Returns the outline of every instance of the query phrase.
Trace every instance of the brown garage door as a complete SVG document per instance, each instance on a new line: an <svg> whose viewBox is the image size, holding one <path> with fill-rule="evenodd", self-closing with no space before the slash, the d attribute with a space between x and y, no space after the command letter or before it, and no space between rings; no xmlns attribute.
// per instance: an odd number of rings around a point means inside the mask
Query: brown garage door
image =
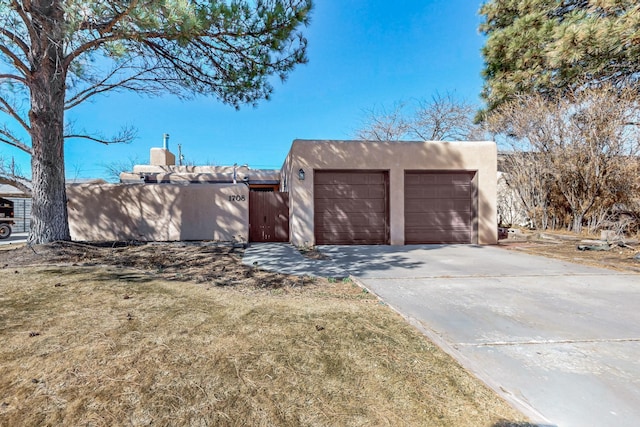
<svg viewBox="0 0 640 427"><path fill-rule="evenodd" d="M435 243L471 243L473 231L473 189L472 180L475 173L467 172L420 172L405 172L405 244Z"/></svg>
<svg viewBox="0 0 640 427"><path fill-rule="evenodd" d="M317 244L386 244L388 240L388 181L386 172L321 171L316 171L314 177L314 215L315 236Z"/></svg>

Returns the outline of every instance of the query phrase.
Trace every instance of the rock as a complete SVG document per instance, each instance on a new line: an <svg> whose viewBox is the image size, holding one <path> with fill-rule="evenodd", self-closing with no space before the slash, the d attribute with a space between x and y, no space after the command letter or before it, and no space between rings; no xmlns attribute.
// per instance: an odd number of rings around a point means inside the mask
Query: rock
<svg viewBox="0 0 640 427"><path fill-rule="evenodd" d="M508 239L522 239L526 238L526 236L524 232L520 229L514 228L510 228L506 230Z"/></svg>
<svg viewBox="0 0 640 427"><path fill-rule="evenodd" d="M577 245L577 249L581 251L588 251L586 250L593 251L608 251L612 248L611 246L607 244L603 245L589 245L579 244L581 245Z"/></svg>
<svg viewBox="0 0 640 427"><path fill-rule="evenodd" d="M581 239L579 243L582 244L606 244L607 242L602 240L588 239Z"/></svg>

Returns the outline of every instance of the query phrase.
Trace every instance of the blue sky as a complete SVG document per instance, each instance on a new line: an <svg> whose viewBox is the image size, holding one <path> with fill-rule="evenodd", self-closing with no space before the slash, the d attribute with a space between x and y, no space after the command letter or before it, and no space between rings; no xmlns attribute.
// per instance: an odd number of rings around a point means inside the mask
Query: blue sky
<svg viewBox="0 0 640 427"><path fill-rule="evenodd" d="M137 139L131 144L105 146L85 140L68 140L65 149L67 178L105 177L104 164L131 159L147 164L150 147L161 146L163 133L171 134L170 147L175 153L179 142L187 160L200 164L247 164L255 168L280 168L293 139L351 139L364 117L363 110L383 106L390 107L396 101L424 98L449 91L471 102L478 102L482 83L480 75L483 63L480 51L484 41L478 30L480 1L458 0L397 0L393 2L378 0L316 0L310 25L305 31L308 41L308 64L297 67L283 85L275 79L272 100L260 102L257 108L245 105L239 112L211 97L183 101L171 96L148 98L131 93L102 96L67 113L67 118L75 122L76 127L111 135L123 125L133 125L137 130ZM25 173L29 170L29 160L16 152L16 158ZM6 147L0 147L0 153L9 154Z"/></svg>

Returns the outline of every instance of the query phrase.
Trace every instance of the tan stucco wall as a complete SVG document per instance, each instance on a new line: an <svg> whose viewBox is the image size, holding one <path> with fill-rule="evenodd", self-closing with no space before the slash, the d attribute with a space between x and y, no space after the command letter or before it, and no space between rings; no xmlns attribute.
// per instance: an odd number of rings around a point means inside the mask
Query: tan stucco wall
<svg viewBox="0 0 640 427"><path fill-rule="evenodd" d="M69 221L72 239L85 241L126 240L159 241L208 240L231 241L248 239L248 187L243 184L202 184L190 185L156 184L147 185L141 184L124 185L119 184L87 185L68 185L67 190Z"/></svg>
<svg viewBox="0 0 640 427"><path fill-rule="evenodd" d="M341 169L354 170L387 170L389 175L390 207L390 244L395 245L404 245L404 174L406 170L459 170L476 171L478 224L477 225L478 244L497 244L496 188L497 158L496 144L490 141L472 142L388 142L295 140L282 169L282 189L290 193L290 232L291 240L294 245L315 245L314 230L314 204L313 200L314 170L337 170ZM301 167L305 172L305 181L300 181L296 176Z"/></svg>

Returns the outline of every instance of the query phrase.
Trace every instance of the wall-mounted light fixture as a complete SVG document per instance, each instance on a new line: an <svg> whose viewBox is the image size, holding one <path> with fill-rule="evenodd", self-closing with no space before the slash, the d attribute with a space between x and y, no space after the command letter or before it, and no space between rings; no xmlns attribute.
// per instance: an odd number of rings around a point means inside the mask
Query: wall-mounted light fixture
<svg viewBox="0 0 640 427"><path fill-rule="evenodd" d="M298 172L298 179L302 181L303 180L305 180L305 172L301 167Z"/></svg>

